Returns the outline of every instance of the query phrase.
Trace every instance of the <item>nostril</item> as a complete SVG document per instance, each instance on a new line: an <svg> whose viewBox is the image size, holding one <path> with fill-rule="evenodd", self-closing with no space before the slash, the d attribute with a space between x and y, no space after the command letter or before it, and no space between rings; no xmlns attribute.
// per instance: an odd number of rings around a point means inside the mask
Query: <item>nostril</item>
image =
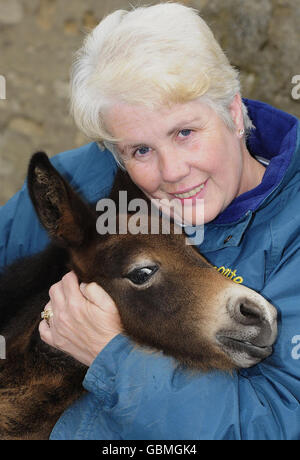
<svg viewBox="0 0 300 460"><path fill-rule="evenodd" d="M255 303L248 299L242 298L244 299L236 299L232 304L230 301L229 307L229 311L232 317L239 323L247 326L250 325L260 325L264 320L264 313L262 309Z"/></svg>
<svg viewBox="0 0 300 460"><path fill-rule="evenodd" d="M250 307L250 306L243 303L241 303L239 308L240 312L245 318L250 319L257 320L261 320L261 316L260 312L253 308L253 306Z"/></svg>
<svg viewBox="0 0 300 460"><path fill-rule="evenodd" d="M250 343L255 346L262 348L273 344L277 335L277 321L276 323L277 314L276 309L258 294L248 293L240 295L231 292L227 298L226 307L227 313L226 326L221 335L230 339L246 343Z"/></svg>

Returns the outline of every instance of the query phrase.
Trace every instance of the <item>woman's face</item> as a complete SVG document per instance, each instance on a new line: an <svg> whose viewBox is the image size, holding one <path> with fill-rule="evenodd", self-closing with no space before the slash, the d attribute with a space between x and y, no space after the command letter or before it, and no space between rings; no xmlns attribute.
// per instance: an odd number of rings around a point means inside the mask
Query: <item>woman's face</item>
<svg viewBox="0 0 300 460"><path fill-rule="evenodd" d="M124 104L115 105L108 113L106 120L108 129L113 136L121 140L117 145L120 155L131 178L142 191L151 199L164 200L163 212L175 217L184 214L184 223L198 225L211 221L228 206L235 197L259 184L263 175L259 164L251 158L238 132L243 126L240 99L237 95L231 107L231 114L237 128L235 132L230 131L212 108L202 102L194 101L184 104L174 105L170 108L164 107L159 110L151 110L142 106L132 106ZM176 204L174 209L171 205L171 201ZM202 211L204 203L204 222Z"/></svg>

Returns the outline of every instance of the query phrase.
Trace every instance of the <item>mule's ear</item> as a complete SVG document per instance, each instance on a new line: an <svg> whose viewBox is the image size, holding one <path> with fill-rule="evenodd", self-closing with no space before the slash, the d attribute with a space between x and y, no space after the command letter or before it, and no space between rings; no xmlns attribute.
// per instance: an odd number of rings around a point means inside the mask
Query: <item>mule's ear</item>
<svg viewBox="0 0 300 460"><path fill-rule="evenodd" d="M90 241L92 236L95 231L95 219L93 213L51 164L46 154L42 152L38 152L32 156L28 170L28 188L31 200L34 206L40 221L47 231L50 237L65 247L77 247L82 245L86 241Z"/></svg>

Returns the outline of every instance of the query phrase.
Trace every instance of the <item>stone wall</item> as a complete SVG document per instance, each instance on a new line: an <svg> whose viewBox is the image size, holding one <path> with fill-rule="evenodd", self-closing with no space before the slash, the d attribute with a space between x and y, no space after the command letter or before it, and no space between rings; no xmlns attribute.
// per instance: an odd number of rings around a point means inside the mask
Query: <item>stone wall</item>
<svg viewBox="0 0 300 460"><path fill-rule="evenodd" d="M96 25L103 16L118 8L128 9L129 4L144 4L139 0L0 0L0 75L6 77L0 79L0 205L10 198L23 183L28 161L33 151L44 149L51 155L85 144L87 140L76 128L69 114L68 85L69 71L73 53L80 47L85 33ZM197 8L208 22L232 62L241 72L244 96L265 101L300 117L300 91L292 93L292 78L300 73L299 45L300 41L300 0L187 0L181 2ZM2 98L6 88L6 100Z"/></svg>

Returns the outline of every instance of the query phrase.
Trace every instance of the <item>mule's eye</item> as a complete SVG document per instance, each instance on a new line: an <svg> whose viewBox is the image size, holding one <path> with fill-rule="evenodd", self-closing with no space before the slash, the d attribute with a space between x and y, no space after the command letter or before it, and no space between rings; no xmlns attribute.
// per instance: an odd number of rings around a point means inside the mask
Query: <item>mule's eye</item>
<svg viewBox="0 0 300 460"><path fill-rule="evenodd" d="M158 267L156 266L146 266L148 267L143 267L137 268L133 270L128 274L125 276L136 285L141 285L147 282L156 271L157 271Z"/></svg>

